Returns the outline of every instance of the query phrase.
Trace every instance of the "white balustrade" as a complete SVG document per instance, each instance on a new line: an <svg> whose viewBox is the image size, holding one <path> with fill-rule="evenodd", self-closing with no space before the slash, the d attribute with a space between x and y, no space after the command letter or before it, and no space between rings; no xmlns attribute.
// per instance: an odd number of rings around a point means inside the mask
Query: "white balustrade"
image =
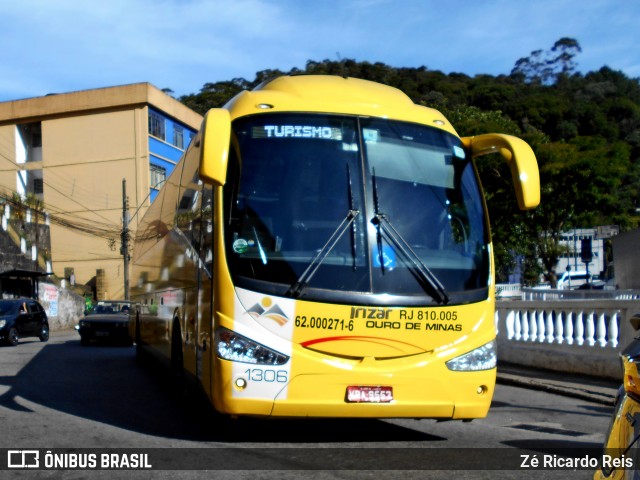
<svg viewBox="0 0 640 480"><path fill-rule="evenodd" d="M545 310L546 322L546 331L547 333L546 338L548 344L554 343L554 318L553 311L549 309L550 310Z"/></svg>
<svg viewBox="0 0 640 480"><path fill-rule="evenodd" d="M558 344L563 344L564 342L564 328L561 314L556 315L555 312L552 312L552 315L554 315L556 319L555 325L556 329L556 333L555 337Z"/></svg>
<svg viewBox="0 0 640 480"><path fill-rule="evenodd" d="M573 332L574 334L573 317L571 311L564 311L560 314L564 317L565 331L565 339L567 344L571 345L574 343L574 339Z"/></svg>
<svg viewBox="0 0 640 480"><path fill-rule="evenodd" d="M595 344L594 333L595 335L594 316L594 312L590 310L587 314L587 329L586 327L587 335L587 342L589 346L594 346Z"/></svg>
<svg viewBox="0 0 640 480"><path fill-rule="evenodd" d="M496 302L495 324L498 335L498 355L505 361L525 366L592 375L601 375L619 379L620 352L632 339L636 333L631 326L630 317L640 313L639 295L632 294L630 300L613 299L578 299L570 300L554 297L551 293L546 300L501 300Z"/></svg>
<svg viewBox="0 0 640 480"><path fill-rule="evenodd" d="M608 337L608 341L611 347L615 348L618 346L619 328L618 326L619 322L619 314L616 310L616 312L611 312L610 317L608 331L609 332Z"/></svg>
<svg viewBox="0 0 640 480"><path fill-rule="evenodd" d="M585 330L584 325L584 318L583 311L581 310L577 312L576 319L576 326L574 334L576 344L580 346L584 345L584 334Z"/></svg>
<svg viewBox="0 0 640 480"><path fill-rule="evenodd" d="M640 312L640 301L634 300L575 301L554 300L552 301L511 301L497 302L495 319L496 329L500 333L504 328L504 338L510 341L542 344L573 345L583 347L617 348L620 344L621 323L630 304L637 310L631 311L630 316ZM599 305L601 303L616 303L619 307Z"/></svg>
<svg viewBox="0 0 640 480"><path fill-rule="evenodd" d="M529 316L528 312L527 310L523 310L522 315L522 339L527 342L530 338L529 331L530 333Z"/></svg>
<svg viewBox="0 0 640 480"><path fill-rule="evenodd" d="M515 331L514 327L515 323L515 315L516 315L515 311L509 311L508 313L506 325L506 329L508 336L509 339L513 339L515 335ZM500 312L496 311L497 317L499 320L499 313Z"/></svg>
<svg viewBox="0 0 640 480"><path fill-rule="evenodd" d="M545 318L545 311L543 311L537 312L538 341L541 343L545 342L546 337L545 333L546 329Z"/></svg>

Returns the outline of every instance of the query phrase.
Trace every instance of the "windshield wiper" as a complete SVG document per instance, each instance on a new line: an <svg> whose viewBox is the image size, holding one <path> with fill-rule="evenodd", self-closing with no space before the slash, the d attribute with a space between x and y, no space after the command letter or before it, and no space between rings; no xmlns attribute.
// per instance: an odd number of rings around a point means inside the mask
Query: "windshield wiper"
<svg viewBox="0 0 640 480"><path fill-rule="evenodd" d="M357 268L357 225L352 219L351 224L351 239L352 261L352 268L354 272ZM354 201L351 176L349 166L347 163L347 173L348 187L349 211L352 212L357 211L354 207ZM355 219L355 216L352 218Z"/></svg>
<svg viewBox="0 0 640 480"><path fill-rule="evenodd" d="M319 267L348 229L352 225L352 241L353 269L356 270L356 224L353 222L361 211L354 208L354 203L351 178L349 166L347 163L348 196L349 204L349 209L345 217L331 235L323 247L319 250L305 270L291 287L287 291L284 295L298 298L311 279L315 274Z"/></svg>
<svg viewBox="0 0 640 480"><path fill-rule="evenodd" d="M322 263L344 234L360 212L360 211L351 209L336 229L332 234L329 239L313 258L309 265L297 280L287 291L285 296L298 297L307 285Z"/></svg>
<svg viewBox="0 0 640 480"><path fill-rule="evenodd" d="M384 274L384 262L382 244L382 231L384 230L387 235L398 249L406 258L410 260L415 270L420 277L430 288L431 292L427 292L439 303L444 304L448 304L449 298L445 288L433 273L421 260L404 238L392 224L387 215L379 212L379 202L377 190L375 168L372 173L373 192L374 202L374 216L371 221L376 228L377 232L377 243L381 268Z"/></svg>

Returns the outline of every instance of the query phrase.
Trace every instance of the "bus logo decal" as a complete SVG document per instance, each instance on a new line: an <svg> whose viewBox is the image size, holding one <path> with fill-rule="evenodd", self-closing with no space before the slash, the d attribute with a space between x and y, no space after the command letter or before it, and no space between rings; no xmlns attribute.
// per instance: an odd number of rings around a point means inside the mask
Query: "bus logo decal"
<svg viewBox="0 0 640 480"><path fill-rule="evenodd" d="M271 299L265 296L260 303L257 303L247 310L247 313L256 320L263 318L267 318L277 323L278 325L283 326L289 322L289 318L287 316L277 304L271 306Z"/></svg>

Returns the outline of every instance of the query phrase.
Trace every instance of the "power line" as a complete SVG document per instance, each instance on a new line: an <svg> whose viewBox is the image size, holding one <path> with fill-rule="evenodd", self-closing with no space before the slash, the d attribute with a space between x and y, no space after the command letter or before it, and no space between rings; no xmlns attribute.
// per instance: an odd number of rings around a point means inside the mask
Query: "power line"
<svg viewBox="0 0 640 480"><path fill-rule="evenodd" d="M43 174L43 184L50 188L64 197L68 199L78 205L84 207L84 211L88 212L101 218L109 222L111 221L104 216L95 211L86 209L86 204L84 204L80 201L61 191L49 182L45 180ZM15 167L21 170L20 165L15 162L4 154L0 153L0 156L10 163ZM47 171L48 176L51 172Z"/></svg>
<svg viewBox="0 0 640 480"><path fill-rule="evenodd" d="M9 203L16 208L29 208L36 213L44 216L48 216L51 222L61 226L101 238L112 239L119 236L120 230L119 226L115 226L112 224L99 224L95 222L87 222L73 221L63 218L63 215L53 213L28 205L21 201L17 200L12 196L0 193L0 198L4 199L5 203Z"/></svg>

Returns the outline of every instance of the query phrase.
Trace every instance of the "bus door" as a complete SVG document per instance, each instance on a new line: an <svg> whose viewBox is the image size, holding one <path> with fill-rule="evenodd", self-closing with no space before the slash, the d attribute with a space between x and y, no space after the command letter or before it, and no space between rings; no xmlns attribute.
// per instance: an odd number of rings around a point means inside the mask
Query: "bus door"
<svg viewBox="0 0 640 480"><path fill-rule="evenodd" d="M213 198L213 188L199 180L197 157L187 157L182 174L178 204L175 221L177 234L181 239L180 244L184 246L184 258L179 268L172 271L173 281L179 283L186 293L183 309L183 346L184 368L195 376L208 396L211 391L211 358L210 351L212 347L212 280Z"/></svg>

